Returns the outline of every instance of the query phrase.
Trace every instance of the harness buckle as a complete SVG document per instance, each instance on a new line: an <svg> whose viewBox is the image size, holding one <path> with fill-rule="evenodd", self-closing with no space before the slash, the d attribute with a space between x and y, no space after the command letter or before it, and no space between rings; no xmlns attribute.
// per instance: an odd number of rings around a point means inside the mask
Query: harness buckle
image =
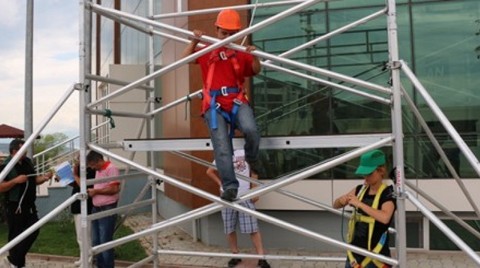
<svg viewBox="0 0 480 268"><path fill-rule="evenodd" d="M228 94L227 87L226 86L222 86L220 89L220 91L223 96L228 96L229 92Z"/></svg>
<svg viewBox="0 0 480 268"><path fill-rule="evenodd" d="M236 98L232 101L236 104L239 105L239 106L243 104L243 103L240 99Z"/></svg>
<svg viewBox="0 0 480 268"><path fill-rule="evenodd" d="M225 52L226 51L223 51L219 52L219 58L223 60L227 60L228 58Z"/></svg>
<svg viewBox="0 0 480 268"><path fill-rule="evenodd" d="M217 110L221 107L220 103L217 102L215 105L215 110Z"/></svg>

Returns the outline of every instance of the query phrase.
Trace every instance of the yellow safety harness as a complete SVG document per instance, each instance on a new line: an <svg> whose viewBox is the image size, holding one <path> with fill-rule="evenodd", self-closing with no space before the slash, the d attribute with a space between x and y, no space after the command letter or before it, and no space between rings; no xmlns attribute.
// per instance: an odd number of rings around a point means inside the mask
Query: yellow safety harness
<svg viewBox="0 0 480 268"><path fill-rule="evenodd" d="M356 208L349 222L348 241L350 243L352 242L354 234L356 222L363 222L368 224L368 250L372 252L377 254L381 251L384 246L386 242L387 236L387 231L384 232L376 246L372 249L371 245L373 233L375 225L375 220L373 217L359 214ZM347 250L347 255L350 263L353 268L361 268L365 267L372 262L376 267L383 268L388 266L381 262L377 260L367 256L364 259L361 264L358 264L352 252ZM378 209L380 198L387 185L382 183L375 196L371 207L374 209ZM362 200L369 187L363 187L360 191L358 195L359 201L363 201Z"/></svg>

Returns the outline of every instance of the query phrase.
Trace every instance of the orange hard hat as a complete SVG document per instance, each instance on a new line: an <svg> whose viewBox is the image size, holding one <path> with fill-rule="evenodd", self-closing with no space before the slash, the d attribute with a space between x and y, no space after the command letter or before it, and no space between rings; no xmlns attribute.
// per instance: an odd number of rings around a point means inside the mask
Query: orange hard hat
<svg viewBox="0 0 480 268"><path fill-rule="evenodd" d="M241 29L240 16L238 12L234 10L228 9L224 10L222 10L218 15L215 24L218 27L227 30L239 30Z"/></svg>

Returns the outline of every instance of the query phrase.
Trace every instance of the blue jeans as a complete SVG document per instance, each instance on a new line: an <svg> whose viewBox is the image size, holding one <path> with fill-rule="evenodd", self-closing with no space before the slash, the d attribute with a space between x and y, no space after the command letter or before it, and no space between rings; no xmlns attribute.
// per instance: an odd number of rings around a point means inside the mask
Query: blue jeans
<svg viewBox="0 0 480 268"><path fill-rule="evenodd" d="M237 189L239 185L235 175L232 157L233 153L231 144L231 140L229 136L229 126L226 121L220 113L217 113L217 124L218 128L214 130L210 128L210 111L206 111L204 117L209 130L214 152L214 156L216 164L222 183L222 187L224 190L231 189ZM243 103L239 108L235 120L236 126L243 134L246 142L244 146L246 163L252 163L258 161L258 156L260 136L258 130L251 107L247 104Z"/></svg>
<svg viewBox="0 0 480 268"><path fill-rule="evenodd" d="M111 215L106 217L105 217L92 221L92 242L93 246L95 246L109 242L113 240L114 228L115 230L116 215ZM100 253L95 256L96 262L98 268L112 268L115 266L114 261L114 249L110 249ZM92 213L104 211L118 207L116 203L115 204L107 205L99 207L94 206L92 209Z"/></svg>

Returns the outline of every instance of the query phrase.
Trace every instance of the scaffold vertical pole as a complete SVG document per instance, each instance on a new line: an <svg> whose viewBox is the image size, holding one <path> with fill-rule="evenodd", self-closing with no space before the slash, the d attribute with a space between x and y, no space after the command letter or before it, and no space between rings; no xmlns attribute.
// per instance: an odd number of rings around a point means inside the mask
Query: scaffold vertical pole
<svg viewBox="0 0 480 268"><path fill-rule="evenodd" d="M392 110L392 130L394 138L393 150L394 166L396 169L395 179L397 196L397 214L395 227L397 231L396 242L397 256L400 268L406 267L406 211L405 204L406 200L405 193L404 161L403 140L402 114L401 93L400 68L396 14L396 5L395 0L387 0L387 24L388 38L389 62L391 70L391 79L393 95Z"/></svg>
<svg viewBox="0 0 480 268"><path fill-rule="evenodd" d="M149 176L150 181L151 185L151 198L156 201L151 205L152 213L152 225L157 223L158 218L157 215L158 215L156 187L156 178L152 176ZM155 63L154 45L155 39L153 35L149 35L149 64L148 73L150 74L154 73L155 69ZM152 250L151 254L155 255L154 256L153 261L153 267L155 268L159 267L158 254L158 242L157 233L153 233L151 238L152 240ZM149 126L148 133L149 138L155 138L155 118L153 117L147 125ZM156 170L157 161L155 152L149 151L150 166L154 170ZM154 14L154 0L149 0L148 13L149 17L152 17ZM155 99L156 90L151 90L149 93L149 99ZM150 107L149 112L155 111L155 102L149 102ZM154 86L155 80L149 80L149 86ZM153 31L153 27L149 26L149 30Z"/></svg>
<svg viewBox="0 0 480 268"><path fill-rule="evenodd" d="M86 2L91 0L80 0L79 29L79 82L81 86L79 96L79 147L80 157L79 161L80 167L80 193L84 196L81 200L81 241L80 256L83 267L89 267L89 250L91 245L86 242L90 241L89 223L87 217L86 164L87 137L89 140L91 125L90 114L85 112L86 103L90 100L91 92L91 87L90 83L86 78L86 74L91 74L91 44L92 22L92 12L86 8Z"/></svg>
<svg viewBox="0 0 480 268"><path fill-rule="evenodd" d="M29 137L33 132L33 46L34 24L34 0L27 0L26 13L26 30L25 53L25 86L24 109L24 137ZM27 156L32 159L33 153L33 146L29 146L27 150Z"/></svg>

